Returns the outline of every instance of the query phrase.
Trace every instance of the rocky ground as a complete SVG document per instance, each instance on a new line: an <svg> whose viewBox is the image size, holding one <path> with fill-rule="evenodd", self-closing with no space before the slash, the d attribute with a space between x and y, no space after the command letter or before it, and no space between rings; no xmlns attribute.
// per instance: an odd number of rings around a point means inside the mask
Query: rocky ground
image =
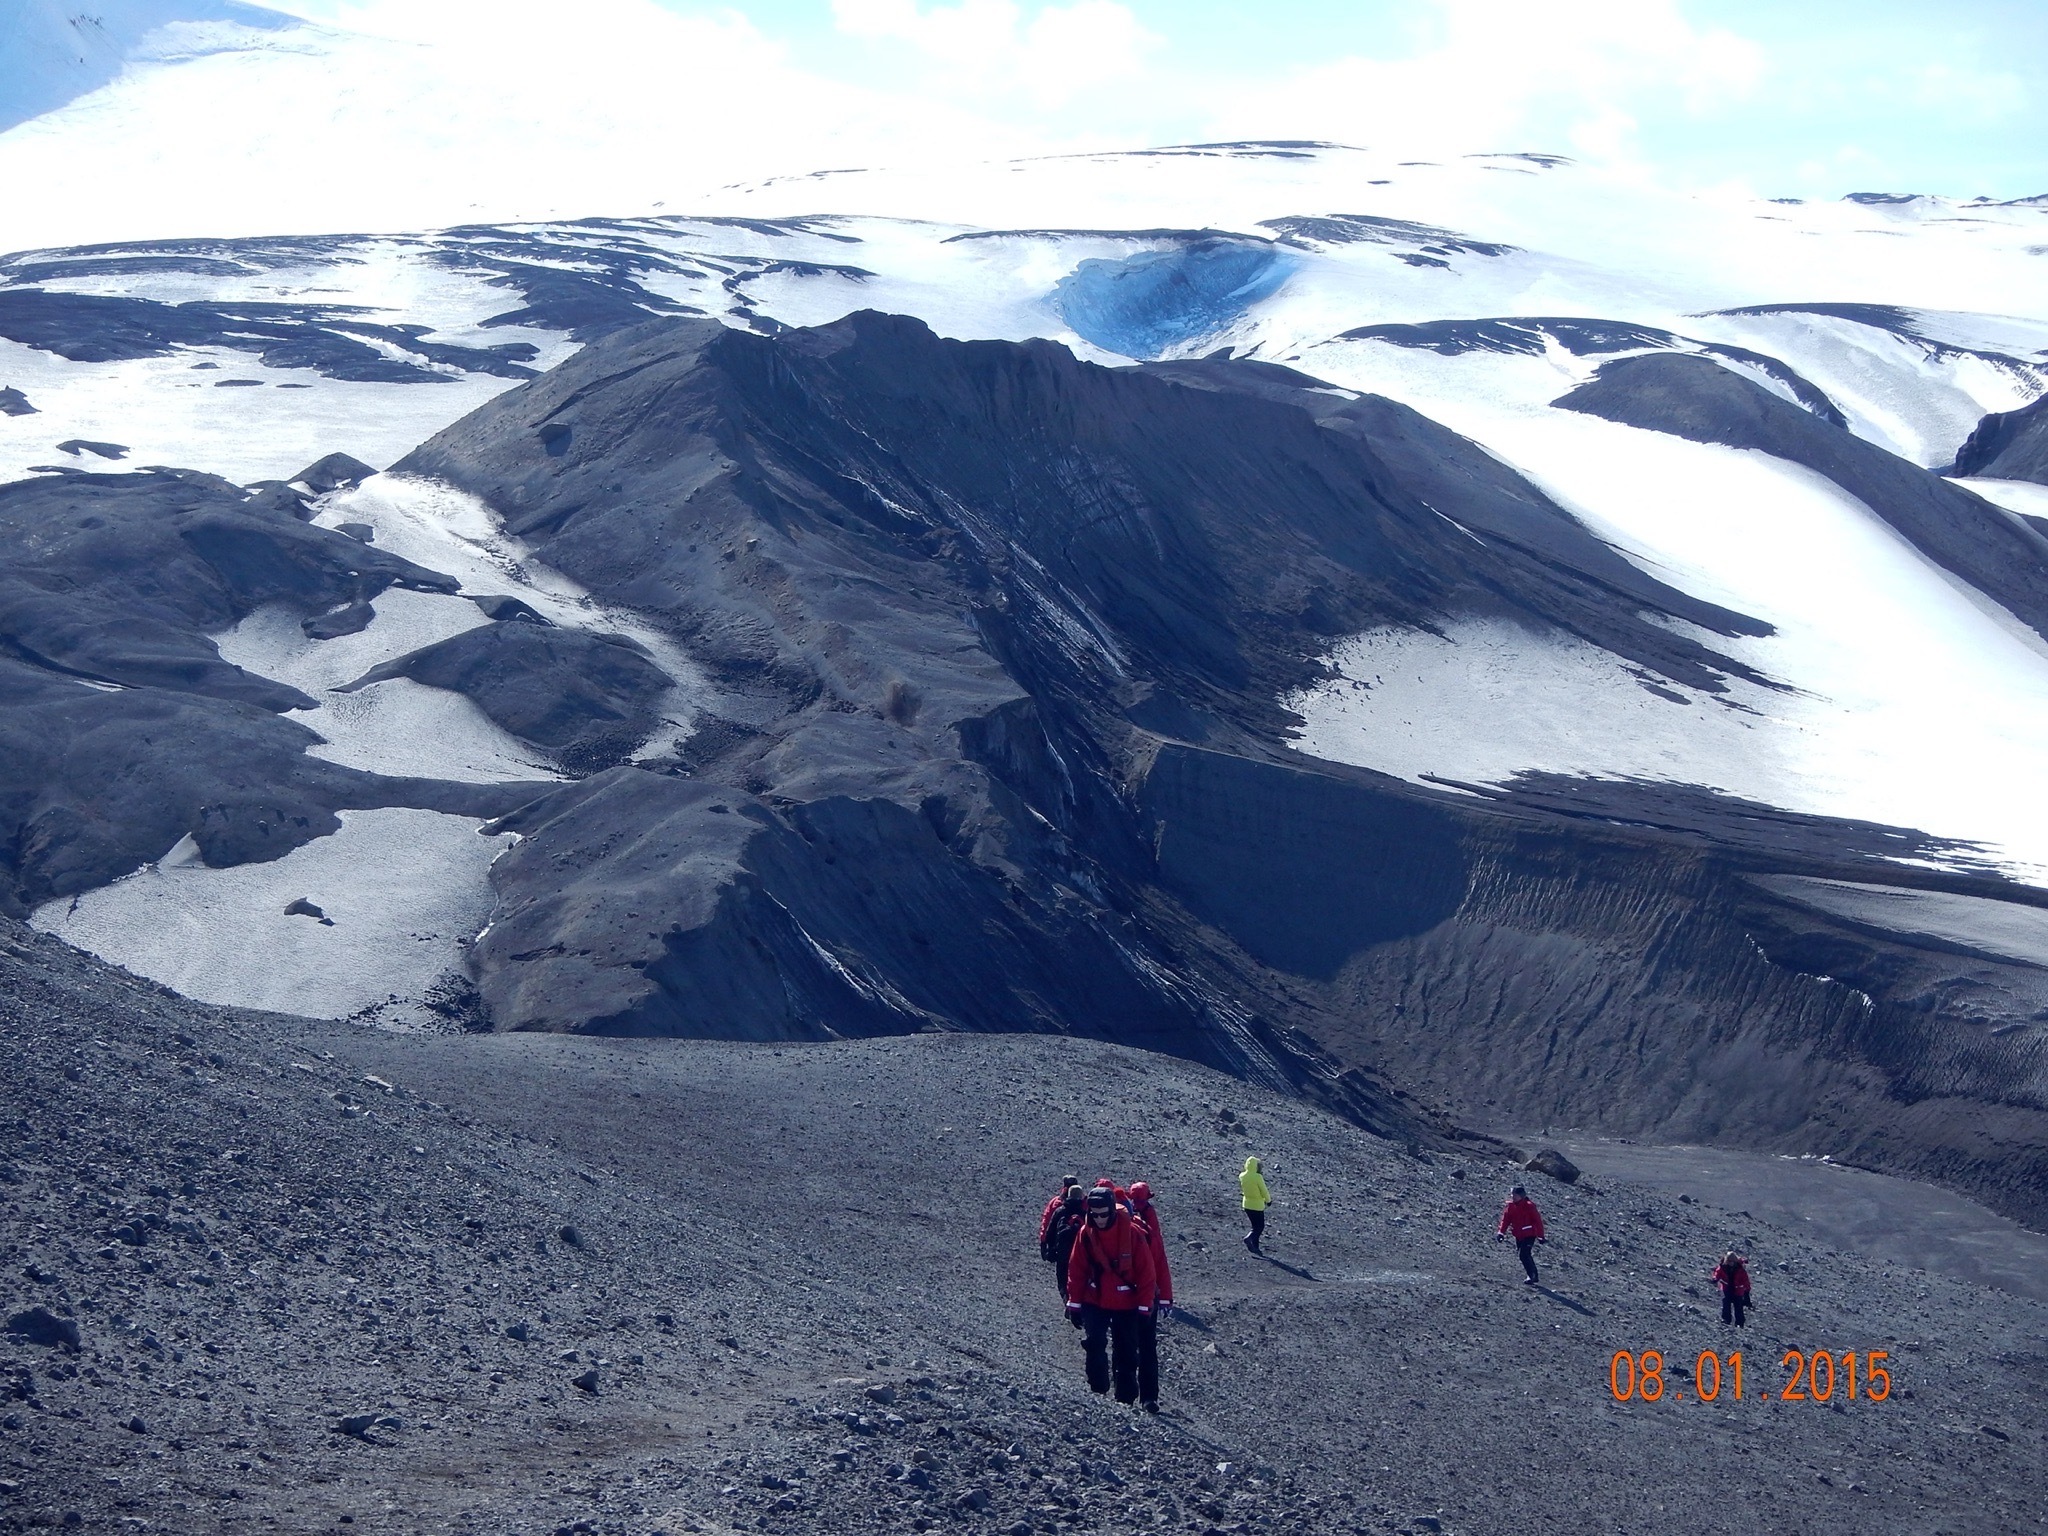
<svg viewBox="0 0 2048 1536"><path fill-rule="evenodd" d="M1179 1061L1054 1037L928 1035L810 1046L392 1034L200 1007L9 923L0 928L0 1189L0 1480L0 1530L610 1533L1125 1532L2037 1531L2048 1516L2048 1308L2036 1301L1817 1246L1791 1226L1600 1178L1535 1189L1554 1227L1543 1288L1527 1288L1490 1232L1510 1171L1498 1156L1413 1155L1314 1109ZM1149 1178L1161 1196L1184 1317L1163 1329L1166 1414L1148 1420L1091 1397L1032 1239L1038 1207L1061 1171ZM1696 1401L1681 1367L1732 1342L1711 1312L1705 1271L1726 1241L1748 1244L1760 1276L1743 1403ZM1777 1401L1785 1349L1888 1350L1896 1389L1887 1403ZM1239 1247L1232 1172L1247 1150L1262 1155L1279 1199L1263 1261ZM1666 1352L1663 1402L1614 1402L1607 1367L1619 1349Z"/></svg>

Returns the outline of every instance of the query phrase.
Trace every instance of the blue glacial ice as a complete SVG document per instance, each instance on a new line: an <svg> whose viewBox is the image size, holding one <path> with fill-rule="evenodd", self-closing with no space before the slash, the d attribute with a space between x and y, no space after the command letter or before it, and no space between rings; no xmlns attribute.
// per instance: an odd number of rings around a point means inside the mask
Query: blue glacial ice
<svg viewBox="0 0 2048 1536"><path fill-rule="evenodd" d="M1137 359L1157 359L1171 350L1222 330L1256 303L1276 292L1294 268L1296 258L1267 242L1209 236L1120 259L1085 259L1055 286L1051 303L1076 334L1102 349Z"/></svg>

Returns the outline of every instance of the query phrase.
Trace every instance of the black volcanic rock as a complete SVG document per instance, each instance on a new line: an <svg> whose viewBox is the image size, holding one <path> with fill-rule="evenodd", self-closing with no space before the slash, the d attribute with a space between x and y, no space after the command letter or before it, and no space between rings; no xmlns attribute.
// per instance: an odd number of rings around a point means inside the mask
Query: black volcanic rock
<svg viewBox="0 0 2048 1536"><path fill-rule="evenodd" d="M571 767L611 766L645 741L657 722L656 706L675 684L636 643L623 637L525 622L489 623L382 664L340 691L351 691L399 676L466 695L505 730L548 751Z"/></svg>
<svg viewBox="0 0 2048 1536"><path fill-rule="evenodd" d="M1708 687L1733 665L1647 616L1673 613L1730 634L1759 626L1649 581L1473 445L1392 406L1349 414L1299 375L1243 365L1110 370L1082 364L1053 344L948 343L915 322L866 313L829 327L765 338L698 322L655 324L599 342L544 380L493 402L400 463L479 493L547 560L606 598L662 615L757 722L695 765L689 787L631 774L551 797L518 820L528 842L497 867L503 906L479 958L481 984L501 1025L780 1035L809 1027L863 1033L939 1020L981 1028L1082 1027L1286 1077L1262 1027L1173 977L1181 945L1131 922L1155 876L1156 851L1132 814L1122 756L1147 749L1124 714L1268 752L1291 723L1277 697L1320 676L1319 655L1334 639L1378 623L1429 623L1459 611L1511 612L1536 628L1567 628ZM886 923L862 868L899 870ZM658 840L613 835L681 819ZM1433 495L1472 518L1464 527L1424 502ZM1345 886L1342 913L1371 903Z"/></svg>
<svg viewBox="0 0 2048 1536"><path fill-rule="evenodd" d="M1986 415L1961 447L1953 465L1945 472L1954 475L2018 479L2048 485L2048 396L2016 411Z"/></svg>
<svg viewBox="0 0 2048 1536"><path fill-rule="evenodd" d="M377 473L373 467L345 453L335 452L325 456L290 478L292 484L303 484L316 494L325 494L338 489L354 487Z"/></svg>
<svg viewBox="0 0 2048 1536"><path fill-rule="evenodd" d="M1219 361L1096 369L1049 344L947 343L914 322L865 314L765 337L687 321L653 325L598 341L545 379L497 398L400 464L478 493L543 557L606 601L648 613L704 665L714 702L673 763L614 770L549 792L502 823L522 839L491 871L500 906L475 952L478 986L497 1028L798 1040L925 1030L1058 1030L1166 1050L1305 1095L1393 1136L1443 1135L1439 1106L1476 1119L1521 1113L1617 1131L1800 1147L1857 1119L1872 1162L1933 1172L2031 1213L2048 1109L2010 1051L1953 1056L1940 1092L2010 1118L1968 1158L1933 1116L1900 1107L1956 1005L1882 996L1765 956L1746 926L1759 872L1896 881L1916 835L1747 808L1682 786L1480 796L1436 792L1290 753L1281 695L1317 678L1332 640L1377 625L1431 626L1473 612L1570 634L1707 688L1737 668L1665 621L1734 636L1763 628L1649 579L1480 448L1388 401L1348 398L1288 369ZM1854 440L1772 396L1805 427Z"/></svg>
<svg viewBox="0 0 2048 1536"><path fill-rule="evenodd" d="M529 800L540 786L491 786L379 777L305 755L318 738L310 729L252 704L153 687L105 689L0 656L0 911L20 914L44 900L102 886L163 855L189 834L206 862L216 867L275 858L338 827L335 810L406 806L487 817L506 813Z"/></svg>
<svg viewBox="0 0 2048 1536"><path fill-rule="evenodd" d="M1654 353L1604 364L1594 379L1553 402L1560 407L1697 441L1757 450L1807 467L1859 499L1925 556L1990 597L2041 634L2048 635L2048 537L1975 494L1823 421L1703 357Z"/></svg>
<svg viewBox="0 0 2048 1536"><path fill-rule="evenodd" d="M0 387L0 415L15 416L22 416L36 413L36 409L20 389L12 387Z"/></svg>
<svg viewBox="0 0 2048 1536"><path fill-rule="evenodd" d="M115 460L125 458L129 450L125 445L107 442L79 439L69 439L57 445L59 451L76 456L89 452L104 459Z"/></svg>
<svg viewBox="0 0 2048 1536"><path fill-rule="evenodd" d="M0 486L0 646L40 666L106 683L168 687L280 710L307 707L312 701L291 687L253 676L222 661L208 634L228 627L266 603L281 602L318 611L372 596L394 584L430 591L454 591L454 580L306 523L222 480L189 472L150 470L138 473L31 479Z"/></svg>

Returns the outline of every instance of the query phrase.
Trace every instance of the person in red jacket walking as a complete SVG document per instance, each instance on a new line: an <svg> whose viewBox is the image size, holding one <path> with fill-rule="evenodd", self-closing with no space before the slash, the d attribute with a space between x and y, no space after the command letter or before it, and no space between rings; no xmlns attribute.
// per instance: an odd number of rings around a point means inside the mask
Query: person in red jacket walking
<svg viewBox="0 0 2048 1536"><path fill-rule="evenodd" d="M1068 1315L1084 1330L1088 1383L1096 1393L1107 1393L1114 1382L1116 1400L1129 1405L1140 1397L1136 1369L1140 1320L1151 1316L1157 1293L1150 1234L1116 1200L1112 1189L1097 1187L1087 1192L1087 1224L1075 1240L1069 1263Z"/></svg>
<svg viewBox="0 0 2048 1536"><path fill-rule="evenodd" d="M1722 1299L1721 1320L1724 1325L1744 1326L1744 1313L1750 1304L1751 1282L1744 1257L1731 1249L1725 1255L1712 1274L1713 1281L1719 1289Z"/></svg>
<svg viewBox="0 0 2048 1536"><path fill-rule="evenodd" d="M1140 1406L1150 1412L1158 1412L1158 1362L1157 1345L1159 1317L1172 1306L1173 1298L1171 1276L1160 1219L1147 1182L1135 1181L1129 1186L1130 1210L1147 1234L1154 1270L1156 1301L1152 1311L1140 1316L1138 1327L1137 1356L1137 1375Z"/></svg>
<svg viewBox="0 0 2048 1536"><path fill-rule="evenodd" d="M1539 1283L1539 1273L1531 1253L1535 1243L1547 1243L1542 1215L1522 1185L1515 1185L1497 1226L1496 1240L1512 1236L1526 1276L1525 1283L1532 1285Z"/></svg>

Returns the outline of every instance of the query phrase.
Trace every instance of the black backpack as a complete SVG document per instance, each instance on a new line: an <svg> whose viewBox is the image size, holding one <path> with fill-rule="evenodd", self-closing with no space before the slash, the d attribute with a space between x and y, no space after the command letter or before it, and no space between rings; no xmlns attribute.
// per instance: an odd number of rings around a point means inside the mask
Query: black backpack
<svg viewBox="0 0 2048 1536"><path fill-rule="evenodd" d="M1067 1256L1085 1220L1085 1199L1070 1196L1056 1213L1045 1240L1041 1245L1041 1256L1047 1262L1057 1262Z"/></svg>

